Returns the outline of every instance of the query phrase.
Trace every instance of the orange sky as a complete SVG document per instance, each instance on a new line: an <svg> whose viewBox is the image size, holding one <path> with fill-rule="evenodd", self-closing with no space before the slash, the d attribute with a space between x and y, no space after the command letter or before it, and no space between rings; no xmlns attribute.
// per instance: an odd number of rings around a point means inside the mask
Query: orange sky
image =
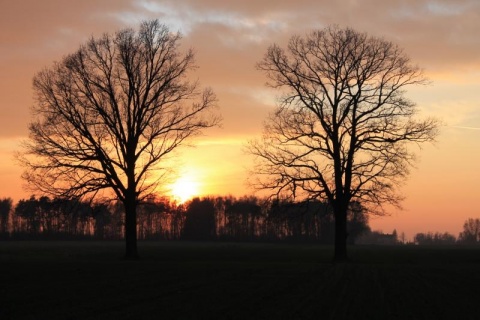
<svg viewBox="0 0 480 320"><path fill-rule="evenodd" d="M476 0L453 0L447 1L405 0L384 1L364 0L327 1L311 0L226 1L222 0L126 1L1 0L0 5L0 197L12 197L16 200L29 196L22 188L21 169L13 162L13 154L26 134L32 97L31 80L36 72L77 49L88 37L128 26L136 27L141 20L155 18L184 34L183 46L195 48L199 69L195 74L203 85L212 87L219 98L219 109L224 119L222 128L211 130L196 140L197 148L182 150L179 170L194 175L203 193L241 195L251 193L244 183L251 159L242 152L245 142L260 135L263 120L275 104L275 93L264 87L265 77L254 68L272 42L284 45L289 37L334 23L388 39L403 47L415 63L419 64L432 81L432 85L410 89L408 97L417 102L423 114L439 116L445 124L435 146L426 145L418 152L419 161L403 190L407 199L401 212L392 212L391 216L371 219L372 228L390 232L394 228L410 237L418 232L445 231L458 235L466 218L480 216L480 189L477 185L480 178L480 2Z"/></svg>

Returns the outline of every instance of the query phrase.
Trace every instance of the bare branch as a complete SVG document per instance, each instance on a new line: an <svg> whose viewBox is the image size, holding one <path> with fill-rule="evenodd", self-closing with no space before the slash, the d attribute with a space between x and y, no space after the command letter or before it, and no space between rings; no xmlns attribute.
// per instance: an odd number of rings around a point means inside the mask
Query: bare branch
<svg viewBox="0 0 480 320"><path fill-rule="evenodd" d="M398 195L399 187L408 175L408 169L414 162L415 157L408 147L411 142L417 144L433 140L437 134L438 123L437 119L415 120L417 109L414 103L405 98L404 91L407 86L428 83L420 68L411 64L409 59L402 50L390 42L348 29L332 27L313 32L304 37L293 36L285 49L273 44L267 51L262 61L256 67L267 75L269 86L282 90L281 102L265 124L263 138L249 143L249 151L258 159L254 171L258 179L254 185L258 188L292 193L296 196L320 198L330 201L332 205L357 201L369 204L371 209L380 208L387 203L399 206L402 197Z"/></svg>
<svg viewBox="0 0 480 320"><path fill-rule="evenodd" d="M193 51L189 50L182 54L178 50L181 35L171 33L167 27L155 20L142 23L138 31L126 29L113 34L106 34L99 38L92 38L74 53L67 56L61 61L38 73L33 80L36 103L32 110L35 117L30 126L30 139L24 144L24 151L20 157L27 170L23 176L36 190L54 195L75 196L95 193L101 189L110 189L121 201L125 200L129 191L133 188L136 200L147 197L157 182L149 172L157 171L156 176L161 177L169 170L161 165L170 153L206 128L217 125L220 119L211 111L216 102L215 94L209 89L201 91L197 82L188 82L187 73L195 68Z"/></svg>

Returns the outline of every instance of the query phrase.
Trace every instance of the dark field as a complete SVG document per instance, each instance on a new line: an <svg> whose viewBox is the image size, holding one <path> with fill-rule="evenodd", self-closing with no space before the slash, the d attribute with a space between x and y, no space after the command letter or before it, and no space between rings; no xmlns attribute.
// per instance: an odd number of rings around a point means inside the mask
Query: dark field
<svg viewBox="0 0 480 320"><path fill-rule="evenodd" d="M480 248L441 247L350 247L352 262L347 264L331 264L332 247L312 245L199 243L170 243L142 242L139 247L142 261L122 261L123 242L0 242L0 319L291 319L480 319Z"/></svg>

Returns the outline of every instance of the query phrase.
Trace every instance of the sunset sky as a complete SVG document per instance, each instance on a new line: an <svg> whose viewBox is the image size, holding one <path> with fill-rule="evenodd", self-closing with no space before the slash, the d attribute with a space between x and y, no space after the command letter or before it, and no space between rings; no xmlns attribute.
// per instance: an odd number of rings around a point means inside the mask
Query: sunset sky
<svg viewBox="0 0 480 320"><path fill-rule="evenodd" d="M389 217L371 218L372 229L390 232L395 228L410 238L417 232L447 231L457 236L468 217L480 218L480 74L480 0L429 1L425 0L343 0L339 1L309 0L228 1L224 0L129 1L85 0L81 1L51 0L0 0L0 197L11 197L16 201L30 195L22 189L21 170L12 158L21 140L26 138L31 106L33 102L32 79L35 73L75 50L90 37L128 27L136 28L141 20L157 18L173 30L183 33L182 46L195 48L198 69L192 76L199 79L202 85L211 87L216 92L223 123L221 128L210 130L194 141L196 148L182 149L179 155L179 174L196 185L201 194L240 195L253 193L246 185L246 176L252 160L244 153L245 142L260 135L263 121L275 105L276 92L265 87L266 77L254 68L270 44L275 43L284 46L290 37L333 24L348 27L393 41L405 50L414 62L424 69L432 84L411 88L406 95L418 104L422 115L438 116L444 123L436 144L423 146L418 151L419 160L403 190L406 198L403 211L392 211Z"/></svg>

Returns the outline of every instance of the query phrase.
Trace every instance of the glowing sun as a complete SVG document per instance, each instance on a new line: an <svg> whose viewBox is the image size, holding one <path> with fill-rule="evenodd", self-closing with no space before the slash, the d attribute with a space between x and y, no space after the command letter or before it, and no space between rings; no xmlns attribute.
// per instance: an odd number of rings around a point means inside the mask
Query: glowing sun
<svg viewBox="0 0 480 320"><path fill-rule="evenodd" d="M172 188L171 193L173 198L180 203L184 203L186 201L190 199L199 193L199 187L198 183L191 178L184 176L178 179L172 184Z"/></svg>

